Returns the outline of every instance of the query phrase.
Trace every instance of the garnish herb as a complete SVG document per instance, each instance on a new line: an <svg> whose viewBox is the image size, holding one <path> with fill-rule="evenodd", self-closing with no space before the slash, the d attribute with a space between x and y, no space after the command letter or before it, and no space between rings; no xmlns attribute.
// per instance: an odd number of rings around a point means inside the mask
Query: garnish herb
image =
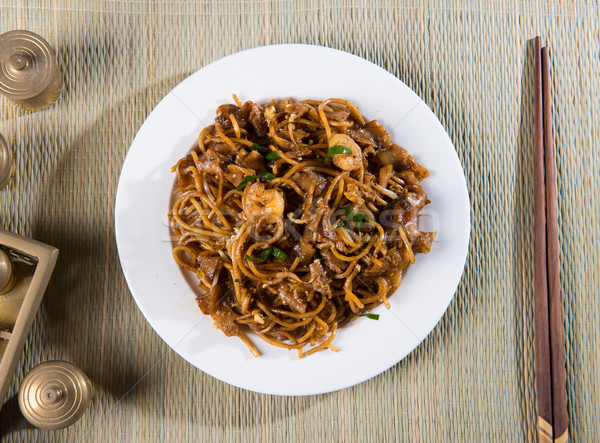
<svg viewBox="0 0 600 443"><path fill-rule="evenodd" d="M261 262L267 259L270 254L271 254L272 248L268 248L258 253L256 258L248 255L243 256L247 260L255 262Z"/></svg>
<svg viewBox="0 0 600 443"><path fill-rule="evenodd" d="M332 155L347 155L352 154L352 150L347 147L343 145L334 145L328 149L326 161L329 162Z"/></svg>
<svg viewBox="0 0 600 443"><path fill-rule="evenodd" d="M269 180L269 181L275 178L276 178L276 176L269 172L263 172L265 173L261 173L258 177L259 178L267 180Z"/></svg>
<svg viewBox="0 0 600 443"><path fill-rule="evenodd" d="M258 151L263 154L265 154L269 153L269 150L261 146L256 143L253 143L250 148Z"/></svg>
<svg viewBox="0 0 600 443"><path fill-rule="evenodd" d="M367 313L365 314L361 314L360 317L365 317L374 320L379 320L380 315L378 314Z"/></svg>
<svg viewBox="0 0 600 443"><path fill-rule="evenodd" d="M259 152L264 155L266 160L276 160L280 158L279 154L275 151L271 151L261 146L256 143L253 143L250 147L250 148Z"/></svg>
<svg viewBox="0 0 600 443"><path fill-rule="evenodd" d="M240 183L237 187L236 189L240 191L243 190L247 183L258 178L262 179L269 180L269 181L275 178L276 178L276 176L269 172L263 172L265 173L261 173L258 177L254 175L250 175L245 177Z"/></svg>
<svg viewBox="0 0 600 443"><path fill-rule="evenodd" d="M272 247L272 255L277 259L281 261L285 261L288 255L276 247Z"/></svg>
<svg viewBox="0 0 600 443"><path fill-rule="evenodd" d="M315 250L312 256L313 260L315 260L319 258L320 258L320 252L317 248L317 250Z"/></svg>
<svg viewBox="0 0 600 443"><path fill-rule="evenodd" d="M243 190L246 184L251 181L257 179L257 176L251 175L244 177L236 189L239 191Z"/></svg>
<svg viewBox="0 0 600 443"><path fill-rule="evenodd" d="M345 214L348 219L352 219L354 212L353 214L353 209L351 205L346 205L346 206L342 208L344 210Z"/></svg>
<svg viewBox="0 0 600 443"><path fill-rule="evenodd" d="M348 220L353 221L357 230L360 230L362 222L370 223L368 217L364 213L360 212L355 214L351 205L346 205L343 209Z"/></svg>
<svg viewBox="0 0 600 443"><path fill-rule="evenodd" d="M271 255L277 259L281 261L285 261L288 255L276 247L270 247L258 253L256 257L252 257L246 254L244 257L247 260L255 262L263 262Z"/></svg>
<svg viewBox="0 0 600 443"><path fill-rule="evenodd" d="M361 229L361 223L362 221L366 221L367 223L371 223L370 222L364 213L360 212L358 212L354 217L353 219L355 223L356 229L359 230Z"/></svg>

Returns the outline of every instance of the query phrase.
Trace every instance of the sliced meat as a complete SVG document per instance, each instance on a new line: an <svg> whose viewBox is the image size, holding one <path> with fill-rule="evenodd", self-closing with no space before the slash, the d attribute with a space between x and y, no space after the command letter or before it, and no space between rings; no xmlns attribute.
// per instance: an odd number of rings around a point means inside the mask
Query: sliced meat
<svg viewBox="0 0 600 443"><path fill-rule="evenodd" d="M335 240L337 236L337 235L334 230L334 229L331 225L329 218L327 215L322 217L321 222L318 227L317 232L323 236L325 238L331 240Z"/></svg>
<svg viewBox="0 0 600 443"><path fill-rule="evenodd" d="M201 310L205 315L209 315L214 308L222 293L221 286L217 285L209 290L209 291L196 297L196 300Z"/></svg>
<svg viewBox="0 0 600 443"><path fill-rule="evenodd" d="M421 193L408 192L405 198L399 198L390 203L386 209L386 213L383 218L384 223L388 226L396 228L402 226L414 252L428 253L436 234L434 233L421 232L418 228L418 213L429 201L425 195ZM395 238L396 242L400 242L400 238Z"/></svg>
<svg viewBox="0 0 600 443"><path fill-rule="evenodd" d="M290 105L292 102L291 98L288 97L275 103L275 108L278 113L281 112L285 111L288 105Z"/></svg>
<svg viewBox="0 0 600 443"><path fill-rule="evenodd" d="M413 252L417 253L418 252L426 254L430 251L434 238L435 240L436 232L419 232L419 234L414 240L411 245Z"/></svg>
<svg viewBox="0 0 600 443"><path fill-rule="evenodd" d="M241 167L236 165L228 165L227 167L228 171L223 176L232 184L237 187L245 177L249 175L253 175L254 171L250 169Z"/></svg>
<svg viewBox="0 0 600 443"><path fill-rule="evenodd" d="M406 248L399 249L393 248L389 250L384 259L384 263L387 262L389 269L394 269L401 270L409 264L410 260L408 252Z"/></svg>
<svg viewBox="0 0 600 443"><path fill-rule="evenodd" d="M381 220L385 228L389 227L396 228L401 225L404 225L412 216L411 209L412 211L412 206L409 201L403 198L398 198L388 204L382 214Z"/></svg>
<svg viewBox="0 0 600 443"><path fill-rule="evenodd" d="M406 163L406 158L409 154L404 149L395 144L382 147L378 150L376 155L378 159L382 165L391 165L397 170L405 170L410 169L410 164Z"/></svg>
<svg viewBox="0 0 600 443"><path fill-rule="evenodd" d="M327 189L328 183L327 179L322 175L316 172L309 170L302 170L297 172L292 176L292 180L299 186L301 190L307 193L309 192L311 186L315 186L314 195L318 197L322 195L325 191Z"/></svg>
<svg viewBox="0 0 600 443"><path fill-rule="evenodd" d="M212 146L212 149L209 149L205 155L206 156L219 161L227 163L234 161L236 153L230 146L224 143L217 143Z"/></svg>
<svg viewBox="0 0 600 443"><path fill-rule="evenodd" d="M311 261L316 250L311 244L306 241L302 239L293 247L293 249L297 256L300 260L300 265L304 266Z"/></svg>
<svg viewBox="0 0 600 443"><path fill-rule="evenodd" d="M321 262L321 258L313 261L309 267L310 271L310 277L309 282L313 287L315 291L320 293L330 298L332 297L332 293L330 283L329 284L330 279L327 274Z"/></svg>
<svg viewBox="0 0 600 443"><path fill-rule="evenodd" d="M232 104L223 104L217 108L215 122L219 124L224 131L233 127L232 123L230 119L230 113L235 115L240 108L236 105Z"/></svg>
<svg viewBox="0 0 600 443"><path fill-rule="evenodd" d="M393 172L393 165L389 164L388 164L379 169L379 171L378 184L381 186L386 187L388 183Z"/></svg>
<svg viewBox="0 0 600 443"><path fill-rule="evenodd" d="M196 263L196 268L202 271L207 278L207 279L212 281L215 275L219 273L223 266L223 261L221 257L217 254L211 253L205 253L197 256Z"/></svg>
<svg viewBox="0 0 600 443"><path fill-rule="evenodd" d="M262 107L259 104L255 103L252 106L249 116L249 121L256 135L260 138L264 137L268 131L268 127L267 122L264 116Z"/></svg>
<svg viewBox="0 0 600 443"><path fill-rule="evenodd" d="M307 302L305 292L298 289L292 289L287 283L282 283L277 286L277 294L286 305L291 308L297 312L302 313L306 313Z"/></svg>
<svg viewBox="0 0 600 443"><path fill-rule="evenodd" d="M248 100L241 108L233 104L223 104L217 108L215 122L220 124L221 128L224 130L230 129L234 126L229 116L233 114L240 128L246 128L249 117L254 103Z"/></svg>
<svg viewBox="0 0 600 443"><path fill-rule="evenodd" d="M344 108L340 108L330 105L325 107L324 108L324 112L328 120L343 121L347 120L350 115L350 111Z"/></svg>
<svg viewBox="0 0 600 443"><path fill-rule="evenodd" d="M286 110L290 115L290 117L296 118L301 117L310 111L311 108L305 104L300 102L296 102L288 106Z"/></svg>
<svg viewBox="0 0 600 443"><path fill-rule="evenodd" d="M264 157L259 151L253 150L249 152L241 149L236 159L237 164L240 164L245 167L253 170L257 172L264 172L265 168L264 163Z"/></svg>
<svg viewBox="0 0 600 443"><path fill-rule="evenodd" d="M390 137L383 127L376 120L372 120L364 125L361 132L368 134L378 147L382 148L389 147L391 143Z"/></svg>
<svg viewBox="0 0 600 443"><path fill-rule="evenodd" d="M225 333L228 337L235 336L239 335L239 329L238 325L235 321L237 315L227 306L223 304L219 303L211 312L211 317L213 318L215 326Z"/></svg>
<svg viewBox="0 0 600 443"><path fill-rule="evenodd" d="M395 144L391 144L390 146L379 149L376 155L382 165L392 165L396 171L411 171L416 179L417 183L421 181L429 175L428 170L419 164L406 150Z"/></svg>
<svg viewBox="0 0 600 443"><path fill-rule="evenodd" d="M343 273L345 267L345 263L334 255L329 249L321 249L320 252L325 266L335 273L339 274Z"/></svg>
<svg viewBox="0 0 600 443"><path fill-rule="evenodd" d="M209 160L202 156L197 163L196 161L196 166L199 171L206 172L213 174L218 175L222 174L223 172L218 161L216 160Z"/></svg>

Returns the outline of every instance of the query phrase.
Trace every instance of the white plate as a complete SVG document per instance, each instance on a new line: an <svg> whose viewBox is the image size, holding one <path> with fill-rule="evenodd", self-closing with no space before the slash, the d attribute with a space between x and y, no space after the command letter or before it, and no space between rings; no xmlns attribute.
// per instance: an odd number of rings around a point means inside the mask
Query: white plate
<svg viewBox="0 0 600 443"><path fill-rule="evenodd" d="M284 395L303 395L325 393L351 386L373 377L400 361L422 341L438 322L452 299L462 273L469 242L469 200L462 168L449 137L433 113L405 84L383 69L359 57L329 48L305 45L277 45L256 48L231 55L215 62L194 73L171 91L148 116L133 142L123 166L118 187L115 211L116 237L121 264L129 287L140 309L150 324L171 348L197 368L227 383L257 392ZM254 358L240 339L227 337L213 326L212 320L201 313L195 302L194 294L172 257L167 215L174 178L170 171L172 165L190 150L202 128L213 123L216 109L220 104L231 103L234 92L243 101L265 102L272 98L292 97L296 99L340 97L352 101L368 119L377 119L389 132L393 141L407 149L432 174L422 184L432 202L423 212L421 222L438 233L430 254L418 255L397 292L390 299L391 311L382 306L373 311L381 315L379 321L361 318L339 331L334 343L340 352L322 351L303 359L298 358L296 352L273 347L251 336L263 356Z"/></svg>

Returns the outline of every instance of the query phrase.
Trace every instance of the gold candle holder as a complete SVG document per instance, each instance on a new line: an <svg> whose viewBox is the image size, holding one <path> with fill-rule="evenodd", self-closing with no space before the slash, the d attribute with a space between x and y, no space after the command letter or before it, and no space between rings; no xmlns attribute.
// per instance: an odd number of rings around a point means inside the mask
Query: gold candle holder
<svg viewBox="0 0 600 443"><path fill-rule="evenodd" d="M0 92L14 104L27 110L34 111L46 108L56 102L60 95L62 87L62 78L58 68L54 51L47 41L40 36L32 32L24 30L13 30L0 35Z"/></svg>
<svg viewBox="0 0 600 443"><path fill-rule="evenodd" d="M12 159L12 155L11 151L2 135L0 133L0 189L7 185L9 181L12 174L13 168Z"/></svg>
<svg viewBox="0 0 600 443"><path fill-rule="evenodd" d="M0 295L0 408L1 408L11 382L28 334L51 276L58 257L58 249L19 235L0 229L0 246L3 254L8 256L9 264L3 263L1 272L4 276L1 283L5 290L8 285L13 287L4 294Z"/></svg>
<svg viewBox="0 0 600 443"><path fill-rule="evenodd" d="M7 254L0 248L0 295L6 294L14 287L15 281L15 274L13 265Z"/></svg>
<svg viewBox="0 0 600 443"><path fill-rule="evenodd" d="M32 424L40 429L55 430L65 428L76 422L86 410L91 400L92 392L91 382L81 370L70 363L62 361L50 361L41 364L32 369L24 378L19 391L18 401L23 416Z"/></svg>

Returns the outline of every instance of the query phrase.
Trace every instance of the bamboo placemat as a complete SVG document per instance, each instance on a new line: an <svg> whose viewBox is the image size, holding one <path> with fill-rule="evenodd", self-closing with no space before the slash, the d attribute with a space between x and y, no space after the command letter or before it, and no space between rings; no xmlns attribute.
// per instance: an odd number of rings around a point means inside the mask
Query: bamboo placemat
<svg viewBox="0 0 600 443"><path fill-rule="evenodd" d="M61 251L57 268L31 332L0 419L0 433L5 441L41 440L102 441L442 441L518 441L535 439L535 393L532 280L533 206L531 37L539 34L551 51L557 158L569 426L573 441L593 441L600 433L600 253L600 190L599 169L600 11L595 2L495 1L342 1L171 1L158 3L134 0L101 2L0 0L0 32L23 28L42 34L56 50L66 88L56 106L37 113L22 112L0 98L0 130L16 153L16 177L0 194L0 227L54 245ZM432 109L448 131L464 167L472 204L472 237L466 269L453 302L437 327L415 351L393 368L365 383L333 394L289 398L255 394L222 383L189 365L164 344L142 317L129 292L121 272L114 239L113 206L120 169L129 146L144 119L166 93L189 74L223 56L250 47L277 43L310 43L342 49L373 61L406 82ZM13 397L25 372L48 359L65 359L84 369L97 388L89 410L77 424L63 431L47 432L27 427ZM278 75L277 63L265 69L265 75Z"/></svg>

